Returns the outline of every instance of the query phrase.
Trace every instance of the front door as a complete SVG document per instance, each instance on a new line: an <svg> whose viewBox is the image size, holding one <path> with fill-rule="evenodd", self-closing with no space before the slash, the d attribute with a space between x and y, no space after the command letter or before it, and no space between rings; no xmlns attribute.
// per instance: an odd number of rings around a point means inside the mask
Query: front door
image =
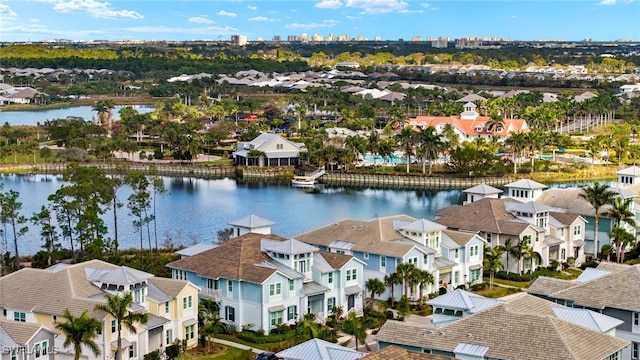
<svg viewBox="0 0 640 360"><path fill-rule="evenodd" d="M347 302L347 311L353 308L354 308L355 304L355 295L348 295Z"/></svg>

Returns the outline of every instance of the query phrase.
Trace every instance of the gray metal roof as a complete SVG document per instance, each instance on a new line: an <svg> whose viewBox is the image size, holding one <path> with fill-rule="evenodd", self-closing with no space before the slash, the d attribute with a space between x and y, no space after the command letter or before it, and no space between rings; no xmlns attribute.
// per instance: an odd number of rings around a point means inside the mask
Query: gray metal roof
<svg viewBox="0 0 640 360"><path fill-rule="evenodd" d="M84 269L87 280L93 282L97 282L120 285L125 285L139 283L153 277L153 275L142 271L124 266L121 266L113 269L106 269L92 268L88 267Z"/></svg>
<svg viewBox="0 0 640 360"><path fill-rule="evenodd" d="M505 203L505 209L512 212L515 211L530 213L534 213L549 212L554 209L550 207L541 203L539 203L532 201L524 203L514 203L516 202Z"/></svg>
<svg viewBox="0 0 640 360"><path fill-rule="evenodd" d="M552 309L556 316L557 317L563 320L604 333L609 331L624 323L624 321L586 309L571 308L563 307L553 307Z"/></svg>
<svg viewBox="0 0 640 360"><path fill-rule="evenodd" d="M482 357L486 354L490 347L479 345L463 343L459 343L454 349L453 351L457 356L457 354L473 356Z"/></svg>
<svg viewBox="0 0 640 360"><path fill-rule="evenodd" d="M545 185L532 180L526 179L521 179L514 182L504 185L505 188L516 188L534 190L543 189L548 187Z"/></svg>
<svg viewBox="0 0 640 360"><path fill-rule="evenodd" d="M452 267L457 265L457 263L444 257L437 257L434 262L434 266L436 269L440 269Z"/></svg>
<svg viewBox="0 0 640 360"><path fill-rule="evenodd" d="M354 242L339 240L335 240L328 245L329 248L335 248L339 249L350 250L355 244Z"/></svg>
<svg viewBox="0 0 640 360"><path fill-rule="evenodd" d="M350 295L360 293L364 290L359 286L357 285L353 285L345 288L345 293L346 295Z"/></svg>
<svg viewBox="0 0 640 360"><path fill-rule="evenodd" d="M230 222L227 224L250 229L270 226L276 223L272 221L255 215L250 215L246 217L238 220Z"/></svg>
<svg viewBox="0 0 640 360"><path fill-rule="evenodd" d="M474 186L474 187L463 190L464 193L469 193L485 195L498 194L503 192L503 191L494 187L484 184L479 184L481 185Z"/></svg>
<svg viewBox="0 0 640 360"><path fill-rule="evenodd" d="M200 243L193 245L181 250L177 251L176 254L183 256L192 256L194 255L211 249L217 247L217 245L204 243Z"/></svg>
<svg viewBox="0 0 640 360"><path fill-rule="evenodd" d="M172 297L166 294L161 290L152 282L148 282L147 285L147 297L148 297L154 300L159 303L169 301L173 298Z"/></svg>
<svg viewBox="0 0 640 360"><path fill-rule="evenodd" d="M281 273L286 277L291 279L295 279L304 278L304 275L279 262L275 260L270 261L266 261L255 264L259 266L275 270Z"/></svg>
<svg viewBox="0 0 640 360"><path fill-rule="evenodd" d="M614 174L622 175L635 176L640 176L640 167L638 167L634 165L634 166L629 167L618 171Z"/></svg>
<svg viewBox="0 0 640 360"><path fill-rule="evenodd" d="M269 252L285 254L294 255L301 254L312 253L320 250L317 247L304 243L295 239L290 239L283 241L277 241L266 239L261 240L261 250L265 252Z"/></svg>
<svg viewBox="0 0 640 360"><path fill-rule="evenodd" d="M614 272L613 271L605 270L589 267L587 267L579 276L576 280L576 283L585 283L593 280L610 274Z"/></svg>
<svg viewBox="0 0 640 360"><path fill-rule="evenodd" d="M337 270L333 268L319 252L315 252L313 255L313 263L312 268L322 274L332 272Z"/></svg>
<svg viewBox="0 0 640 360"><path fill-rule="evenodd" d="M394 220L394 229L399 230L414 231L422 233L437 231L440 231L446 229L446 226L424 219L420 219L411 222L400 220Z"/></svg>
<svg viewBox="0 0 640 360"><path fill-rule="evenodd" d="M358 359L366 355L366 353L359 352L343 346L325 341L320 339L315 338L277 353L276 356L281 359L290 360L353 360Z"/></svg>
<svg viewBox="0 0 640 360"><path fill-rule="evenodd" d="M565 242L564 240L549 236L545 236L544 243L544 244L552 246L553 245L557 245L561 244Z"/></svg>
<svg viewBox="0 0 640 360"><path fill-rule="evenodd" d="M149 330L153 329L170 322L170 320L160 316L155 315L151 313L147 313L148 319L146 323L140 325Z"/></svg>
<svg viewBox="0 0 640 360"><path fill-rule="evenodd" d="M503 301L484 297L461 289L457 289L452 292L447 293L430 300L426 303L429 305L452 309L458 309L473 313L486 309L501 303Z"/></svg>
<svg viewBox="0 0 640 360"><path fill-rule="evenodd" d="M323 293L329 291L330 289L314 281L310 281L312 282L307 282L303 284L303 286L301 290L302 293L308 296Z"/></svg>

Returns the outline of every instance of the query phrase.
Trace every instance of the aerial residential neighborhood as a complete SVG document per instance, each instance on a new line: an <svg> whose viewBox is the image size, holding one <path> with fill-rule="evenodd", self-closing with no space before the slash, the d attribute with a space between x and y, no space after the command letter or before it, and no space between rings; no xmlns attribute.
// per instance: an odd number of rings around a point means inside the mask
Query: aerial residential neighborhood
<svg viewBox="0 0 640 360"><path fill-rule="evenodd" d="M640 33L637 26L640 2L631 0L468 2L377 0L254 1L154 1L57 0L53 1L3 1L0 6L0 360L640 360Z"/></svg>

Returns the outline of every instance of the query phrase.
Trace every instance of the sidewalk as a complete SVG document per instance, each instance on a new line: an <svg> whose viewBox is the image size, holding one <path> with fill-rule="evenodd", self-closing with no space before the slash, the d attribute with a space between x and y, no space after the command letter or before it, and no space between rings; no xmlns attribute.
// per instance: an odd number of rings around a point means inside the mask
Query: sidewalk
<svg viewBox="0 0 640 360"><path fill-rule="evenodd" d="M224 344L222 345L238 348L244 350L250 350L254 353L258 354L264 352L265 352L265 350L254 348L241 344L234 342L221 339L215 338L213 343Z"/></svg>

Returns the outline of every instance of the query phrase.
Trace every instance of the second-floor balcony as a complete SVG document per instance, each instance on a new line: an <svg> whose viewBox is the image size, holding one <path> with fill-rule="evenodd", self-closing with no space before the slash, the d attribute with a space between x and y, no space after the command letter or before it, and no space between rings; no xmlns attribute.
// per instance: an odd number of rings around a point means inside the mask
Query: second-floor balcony
<svg viewBox="0 0 640 360"><path fill-rule="evenodd" d="M210 298L216 300L222 298L222 292L220 289L202 288L200 292L200 295L204 297Z"/></svg>

